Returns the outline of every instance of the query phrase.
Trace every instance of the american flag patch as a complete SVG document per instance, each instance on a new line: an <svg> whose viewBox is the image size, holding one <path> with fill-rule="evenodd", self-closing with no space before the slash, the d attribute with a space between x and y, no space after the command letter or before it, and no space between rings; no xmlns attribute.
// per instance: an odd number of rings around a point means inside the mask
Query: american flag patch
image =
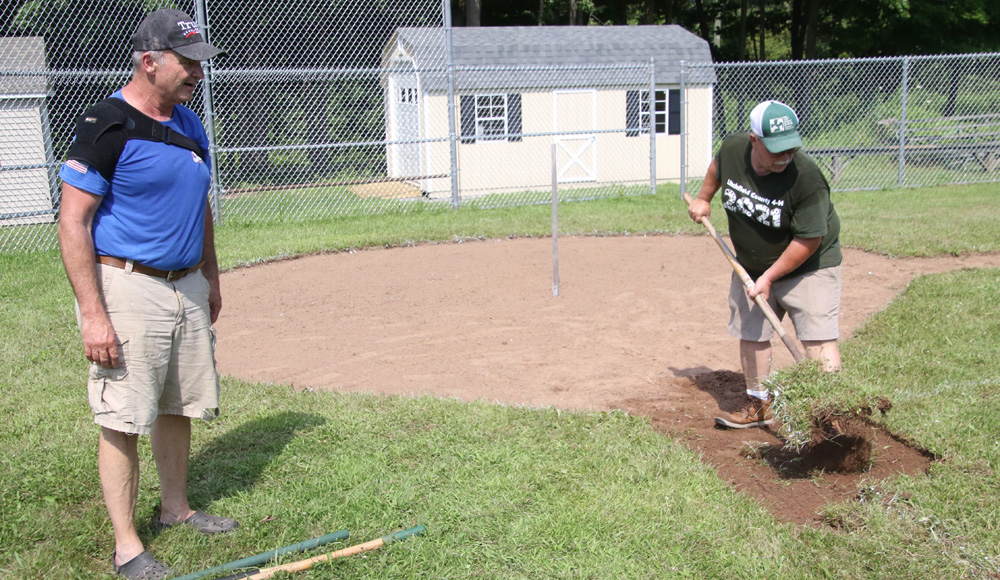
<svg viewBox="0 0 1000 580"><path fill-rule="evenodd" d="M88 170L88 166L80 161L74 160L66 160L66 166L83 174L86 174Z"/></svg>

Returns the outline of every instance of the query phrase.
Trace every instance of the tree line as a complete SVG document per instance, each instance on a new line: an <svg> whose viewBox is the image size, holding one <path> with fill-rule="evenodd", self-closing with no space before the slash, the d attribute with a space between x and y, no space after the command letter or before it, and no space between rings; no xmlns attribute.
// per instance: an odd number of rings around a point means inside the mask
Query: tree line
<svg viewBox="0 0 1000 580"><path fill-rule="evenodd" d="M715 62L732 62L974 53L1000 51L1000 0L454 0L450 0L454 26L510 26L678 24L709 42ZM304 59L302 45L315 47L309 59L323 66L353 60L352 66L376 66L381 45L396 26L439 25L435 0L286 0L280 3L209 0L209 10L229 44L241 44L229 59L269 66L285 66ZM107 51L127 37L149 5L141 0L0 0L0 35L44 35L51 64L58 68L100 68L121 62L121 56ZM281 30L287 41L276 47L269 39L274 30ZM329 46L315 41L325 34L334 34L339 41ZM172 0L157 0L152 4L186 4ZM358 55L370 55L371 62L357 63Z"/></svg>
<svg viewBox="0 0 1000 580"><path fill-rule="evenodd" d="M268 151L272 146L375 140L382 134L382 88L376 76L344 74L333 77L280 73L300 69L362 69L379 67L387 40L399 26L441 26L441 0L292 0L272 1L206 0L214 33L213 41L231 52L220 62L223 69L248 72L217 78L212 87L220 142L236 143L253 150L239 153L225 165L229 181L287 179L275 167L306 168L315 176L351 170L355 175L375 172L384 162L384 151L310 148L298 157ZM598 0L450 0L454 26L493 26L677 24L709 41L714 62L816 59L984 52L996 52L1000 43L1000 0ZM127 71L128 61L127 39L150 6L191 4L191 0L0 0L0 36L40 36L45 38L47 67L55 71ZM67 146L71 124L83 104L96 102L121 85L124 77L65 77L52 83L48 109L60 150ZM952 87L958 86L955 69L947 76ZM272 76L261 77L259 70L272 71Z"/></svg>
<svg viewBox="0 0 1000 580"><path fill-rule="evenodd" d="M1000 2L993 0L681 0L451 0L454 26L611 25L644 24L677 24L709 41L715 62L789 60L993 52L1000 49Z"/></svg>

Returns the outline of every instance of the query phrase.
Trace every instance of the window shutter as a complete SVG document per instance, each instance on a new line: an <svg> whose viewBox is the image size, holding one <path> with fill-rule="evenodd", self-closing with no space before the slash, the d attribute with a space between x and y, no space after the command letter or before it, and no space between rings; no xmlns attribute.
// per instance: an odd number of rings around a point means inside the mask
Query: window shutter
<svg viewBox="0 0 1000 580"><path fill-rule="evenodd" d="M681 132L681 114L680 89L670 89L668 95L668 134L673 135L679 135Z"/></svg>
<svg viewBox="0 0 1000 580"><path fill-rule="evenodd" d="M460 97L460 115L461 123L460 132L462 137L461 142L464 144L470 144L475 143L475 126L476 116L475 97L466 95Z"/></svg>
<svg viewBox="0 0 1000 580"><path fill-rule="evenodd" d="M640 91L636 90L628 90L626 94L626 137L635 137L639 135L640 131Z"/></svg>
<svg viewBox="0 0 1000 580"><path fill-rule="evenodd" d="M521 94L507 94L508 116L508 133L512 135L508 139L509 142L521 142L522 138L520 134L522 133L522 105Z"/></svg>

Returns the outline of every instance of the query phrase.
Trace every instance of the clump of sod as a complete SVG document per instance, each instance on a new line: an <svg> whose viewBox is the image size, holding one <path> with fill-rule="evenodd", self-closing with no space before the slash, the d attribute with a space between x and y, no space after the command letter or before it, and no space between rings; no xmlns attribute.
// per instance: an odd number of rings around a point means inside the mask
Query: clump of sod
<svg viewBox="0 0 1000 580"><path fill-rule="evenodd" d="M796 456L804 469L823 469L827 471L850 472L862 471L871 465L872 446L865 433L874 413L887 413L892 405L887 398L851 388L843 383L848 380L840 373L824 372L816 361L807 360L777 373L767 379L766 383L774 395L773 409L779 421L777 431L784 444L780 454Z"/></svg>

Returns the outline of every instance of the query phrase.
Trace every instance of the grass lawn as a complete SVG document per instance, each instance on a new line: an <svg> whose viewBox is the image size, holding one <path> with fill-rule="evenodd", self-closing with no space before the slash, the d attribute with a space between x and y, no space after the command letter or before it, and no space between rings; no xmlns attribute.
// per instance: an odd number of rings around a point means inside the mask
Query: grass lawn
<svg viewBox="0 0 1000 580"><path fill-rule="evenodd" d="M834 378L796 367L778 376L803 399L850 406L860 398L885 395L896 405L883 420L888 428L941 457L927 475L868 482L857 502L840 507L842 528L799 528L773 520L764 507L732 489L683 444L653 431L647 419L620 413L576 413L433 398L295 391L287 386L223 379L223 417L211 424L195 423L190 479L192 504L242 520L239 532L214 538L175 528L156 535L150 525L159 492L147 441L140 444L143 474L137 511L146 547L183 575L343 529L351 530L351 540L329 546L333 550L423 523L427 534L365 554L318 565L293 577L353 579L425 578L429 579L838 578L999 578L1000 570L1000 270L966 270L920 278L843 345L845 372ZM0 409L0 578L110 578L111 533L96 474L96 430L86 404L85 362L73 314L73 298L56 252L0 256L0 377L5 403ZM551 222L549 206L489 210L429 208L425 211L291 224L227 224L216 232L220 258L225 268L304 253L465 238L548 235ZM1000 198L995 185L834 194L846 245L899 257L1000 251ZM563 234L700 233L674 192L561 205L560 228ZM721 209L716 205L715 226L726 229Z"/></svg>

